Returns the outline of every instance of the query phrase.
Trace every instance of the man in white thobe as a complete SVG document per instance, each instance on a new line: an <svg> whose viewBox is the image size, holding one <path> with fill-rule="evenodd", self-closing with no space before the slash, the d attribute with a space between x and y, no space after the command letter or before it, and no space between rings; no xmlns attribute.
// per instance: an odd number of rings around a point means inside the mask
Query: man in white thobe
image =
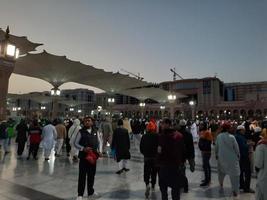
<svg viewBox="0 0 267 200"><path fill-rule="evenodd" d="M45 160L49 160L49 157L53 148L55 144L55 141L57 137L57 133L55 127L50 123L52 122L48 122L46 126L45 125L42 131L42 145L44 149L44 152Z"/></svg>
<svg viewBox="0 0 267 200"><path fill-rule="evenodd" d="M265 138L261 140L256 148L255 157L255 167L258 173L257 174L256 193L256 200L266 200L267 198L267 137L265 137Z"/></svg>
<svg viewBox="0 0 267 200"><path fill-rule="evenodd" d="M226 123L222 125L223 131L217 136L215 149L216 157L218 161L218 174L219 182L222 189L223 187L223 183L225 175L229 175L232 187L233 195L235 197L237 197L239 193L239 185L240 171L239 160L240 158L239 147L235 137L228 132L231 126L227 123Z"/></svg>
<svg viewBox="0 0 267 200"><path fill-rule="evenodd" d="M198 132L196 123L193 121L191 126L190 129L191 134L192 134L194 144L195 143L197 143L198 139Z"/></svg>

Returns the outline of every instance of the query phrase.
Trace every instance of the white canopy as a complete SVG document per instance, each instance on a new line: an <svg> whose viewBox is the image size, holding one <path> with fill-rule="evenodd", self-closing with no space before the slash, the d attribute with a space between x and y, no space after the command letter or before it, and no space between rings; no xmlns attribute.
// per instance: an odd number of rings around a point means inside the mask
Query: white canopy
<svg viewBox="0 0 267 200"><path fill-rule="evenodd" d="M69 82L74 82L87 85L92 86L99 88L108 92L117 92L121 90L134 87L138 87L147 85L149 83L142 81L138 80L127 75L123 75L118 73L106 72L102 69L97 69L92 66L83 64L79 62L70 60L65 57L67 56L57 56L43 51L42 53L34 54L28 54L17 61L15 68L14 73L18 74L37 78L42 79L48 82L55 87L58 87L63 84Z"/></svg>

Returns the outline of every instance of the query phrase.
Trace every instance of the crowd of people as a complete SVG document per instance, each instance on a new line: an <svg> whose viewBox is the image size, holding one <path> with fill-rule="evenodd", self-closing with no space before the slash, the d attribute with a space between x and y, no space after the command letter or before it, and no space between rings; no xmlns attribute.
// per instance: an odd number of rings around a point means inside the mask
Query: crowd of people
<svg viewBox="0 0 267 200"><path fill-rule="evenodd" d="M56 119L52 122L48 120L27 120L23 119L16 125L14 120L3 121L0 125L0 142L2 151L7 155L10 151L11 138L16 136L17 150L17 158L21 160L26 144L29 148L27 160L32 158L38 160L39 147L43 148L45 161L49 160L54 147L55 157L62 157L62 148L66 147L66 155L72 159L74 163L79 161L78 192L77 200L83 200L85 188L87 184L88 199L93 199L98 196L94 189L94 180L96 172L97 159L101 156L109 157L111 155L118 163L118 169L115 173L119 175L130 170L126 162L131 158L130 147L131 141L140 138L140 151L144 158L144 169L145 197L148 198L155 189L157 178L163 200L168 200L168 187L171 187L171 195L173 200L179 200L181 190L186 193L190 190L186 173L187 164L191 172L195 172L195 147L199 148L201 153L204 178L200 183L200 187L209 187L211 183L211 172L210 159L214 148L214 152L218 163L217 172L220 187L223 191L224 176L229 175L231 183L233 197L238 197L240 189L247 193L256 193L251 186L251 177L253 172L257 173L256 200L267 200L267 194L265 189L267 185L267 120L258 121L250 119L240 122L227 120L217 121L213 120L193 121L181 119L173 120L166 118L159 120L152 118L148 120L135 118L130 120L126 118L113 121L106 116L99 121L89 116L82 119L64 120Z"/></svg>

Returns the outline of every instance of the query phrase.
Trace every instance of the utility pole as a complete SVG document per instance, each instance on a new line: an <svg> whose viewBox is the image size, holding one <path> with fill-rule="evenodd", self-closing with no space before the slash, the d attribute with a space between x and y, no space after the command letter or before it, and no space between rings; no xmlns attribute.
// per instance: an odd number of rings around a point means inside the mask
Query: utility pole
<svg viewBox="0 0 267 200"><path fill-rule="evenodd" d="M173 74L173 81L177 80L176 79L176 75L177 76L181 79L183 79L183 77L178 74L175 69L175 68L176 67L170 69L170 70Z"/></svg>

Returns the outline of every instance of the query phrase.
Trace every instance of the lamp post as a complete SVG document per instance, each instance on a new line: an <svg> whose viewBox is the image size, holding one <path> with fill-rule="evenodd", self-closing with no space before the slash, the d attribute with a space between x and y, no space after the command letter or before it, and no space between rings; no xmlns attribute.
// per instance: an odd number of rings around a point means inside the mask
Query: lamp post
<svg viewBox="0 0 267 200"><path fill-rule="evenodd" d="M170 117L173 121L174 117L174 106L176 99L176 95L171 94L167 96L169 97L168 98L170 105Z"/></svg>
<svg viewBox="0 0 267 200"><path fill-rule="evenodd" d="M161 113L161 118L163 119L164 114L165 106L161 105L160 107Z"/></svg>
<svg viewBox="0 0 267 200"><path fill-rule="evenodd" d="M51 89L50 93L52 97L52 114L51 118L54 119L57 117L58 107L58 97L60 96L61 92L59 88L57 87L55 87Z"/></svg>
<svg viewBox="0 0 267 200"><path fill-rule="evenodd" d="M110 113L109 111L111 118L112 116L113 110L113 106L115 102L115 98L108 98L108 102Z"/></svg>
<svg viewBox="0 0 267 200"><path fill-rule="evenodd" d="M195 113L194 108L195 110L195 103L196 105L195 101L191 100L190 102L189 100L189 104L191 108L191 117L193 121L195 118Z"/></svg>
<svg viewBox="0 0 267 200"><path fill-rule="evenodd" d="M15 64L16 59L19 57L19 49L13 44L9 41L9 28L8 26L6 30L5 39L1 41L0 42L0 121L5 120L6 118L6 107L9 78L14 70Z"/></svg>
<svg viewBox="0 0 267 200"><path fill-rule="evenodd" d="M141 119L145 118L144 117L144 108L146 104L144 102L140 102L139 105L141 109Z"/></svg>

